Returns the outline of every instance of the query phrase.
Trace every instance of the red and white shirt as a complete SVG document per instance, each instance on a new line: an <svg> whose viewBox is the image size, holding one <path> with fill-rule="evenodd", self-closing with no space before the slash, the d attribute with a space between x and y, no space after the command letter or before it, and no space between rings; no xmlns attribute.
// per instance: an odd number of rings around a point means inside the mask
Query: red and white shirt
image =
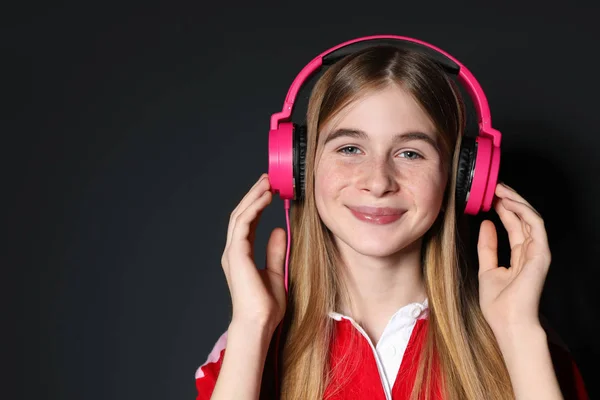
<svg viewBox="0 0 600 400"><path fill-rule="evenodd" d="M390 319L376 345L374 345L362 327L350 317L332 311L328 315L335 320L334 333L330 354L330 363L332 374L332 379L325 392L325 396L332 400L353 399L386 400L400 400L409 398L416 375L416 369L428 324L428 303L426 299L423 303L411 303L400 308ZM579 370L566 348L552 340L553 335L548 334L549 345L555 369L565 400L585 400L589 399ZM227 331L218 340L205 363L197 369L195 377L197 392L197 400L209 400L213 391L224 356L227 340ZM439 379L434 379L434 398L442 399Z"/></svg>

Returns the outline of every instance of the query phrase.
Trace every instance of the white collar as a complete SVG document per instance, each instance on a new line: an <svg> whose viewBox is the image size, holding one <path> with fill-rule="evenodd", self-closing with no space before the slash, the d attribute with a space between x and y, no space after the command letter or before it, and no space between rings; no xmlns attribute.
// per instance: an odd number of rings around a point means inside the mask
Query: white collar
<svg viewBox="0 0 600 400"><path fill-rule="evenodd" d="M387 399L391 399L391 392L407 346L412 334L413 329L418 319L426 319L428 315L428 299L426 298L422 303L416 302L408 304L399 308L389 320L376 346L374 346L372 342L362 327L351 317L335 312L330 312L329 316L337 321L348 320L360 332L370 345L374 355Z"/></svg>
<svg viewBox="0 0 600 400"><path fill-rule="evenodd" d="M394 321L398 321L407 318L419 319L427 317L429 307L428 306L428 299L426 298L422 303L416 302L407 304L399 308L393 316L392 316L388 322L388 327L391 323L395 325ZM327 314L332 318L340 322L342 319L346 319L356 323L352 317L336 312L332 311Z"/></svg>

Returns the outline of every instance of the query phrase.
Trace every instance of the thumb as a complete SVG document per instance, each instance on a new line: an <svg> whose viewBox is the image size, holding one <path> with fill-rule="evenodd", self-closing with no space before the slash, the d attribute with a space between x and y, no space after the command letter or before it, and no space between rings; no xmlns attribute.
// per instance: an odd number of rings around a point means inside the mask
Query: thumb
<svg viewBox="0 0 600 400"><path fill-rule="evenodd" d="M283 281L284 275L284 265L286 250L286 233L283 228L277 227L272 231L267 244L266 264L266 268L269 272L274 273L279 276L280 276Z"/></svg>
<svg viewBox="0 0 600 400"><path fill-rule="evenodd" d="M489 220L485 220L481 223L477 248L478 252L479 266L479 276L480 276L487 271L495 268L498 266L497 243L497 235L494 223Z"/></svg>

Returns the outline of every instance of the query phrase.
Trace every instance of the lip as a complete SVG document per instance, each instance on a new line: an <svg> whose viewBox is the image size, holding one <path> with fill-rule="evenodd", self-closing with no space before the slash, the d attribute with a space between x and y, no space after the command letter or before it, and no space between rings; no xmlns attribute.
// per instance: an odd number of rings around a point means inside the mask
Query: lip
<svg viewBox="0 0 600 400"><path fill-rule="evenodd" d="M399 219L407 210L402 209L385 207L376 207L362 206L352 207L348 206L353 215L359 220L376 224L389 224Z"/></svg>

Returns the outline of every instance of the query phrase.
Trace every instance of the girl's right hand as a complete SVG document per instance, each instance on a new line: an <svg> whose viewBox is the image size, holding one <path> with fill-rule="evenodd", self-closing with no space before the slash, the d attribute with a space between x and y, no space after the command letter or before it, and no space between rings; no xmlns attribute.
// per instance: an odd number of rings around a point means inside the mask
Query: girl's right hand
<svg viewBox="0 0 600 400"><path fill-rule="evenodd" d="M276 228L272 231L267 244L266 269L258 270L254 261L254 242L256 230L262 212L271 201L273 195L270 189L270 184L267 174L262 174L260 178L248 192L231 214L228 229L226 245L221 259L222 265L230 291L233 307L232 321L243 326L265 328L273 332L284 316L286 304L286 296L284 282L284 265L286 249L286 237L285 230L281 228Z"/></svg>

